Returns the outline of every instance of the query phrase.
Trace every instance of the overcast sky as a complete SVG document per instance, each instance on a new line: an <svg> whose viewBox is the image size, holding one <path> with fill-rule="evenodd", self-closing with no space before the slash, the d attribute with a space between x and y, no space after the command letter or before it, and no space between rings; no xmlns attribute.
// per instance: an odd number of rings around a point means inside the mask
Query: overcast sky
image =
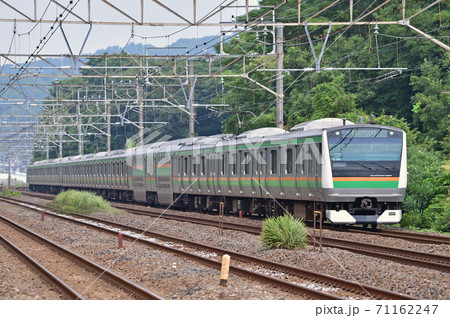
<svg viewBox="0 0 450 318"><path fill-rule="evenodd" d="M100 0L91 0L91 17L94 22L91 32L82 53L92 53L99 49L115 45L123 47L131 37L131 26L114 26L100 25L94 21L129 21L129 19ZM51 24L47 23L17 23L17 34L13 37L14 22L0 22L1 33L0 52L7 53L9 49L13 53L31 54L42 37L49 31ZM134 42L149 44L162 47L181 38L193 38L219 34L220 28L216 27L190 27L182 31L183 27L172 27L150 26L143 27L135 26L135 33ZM144 21L159 23L163 22L174 23L186 22L174 14L150 0L144 0ZM63 27L74 54L78 54L89 29L89 25L63 23ZM193 21L193 0L158 0L163 4L188 20ZM54 20L64 10L49 0L37 0L37 10L36 15L38 19ZM57 30L41 52L47 54L65 54L69 53L61 31ZM112 4L137 20L140 20L140 0L107 0ZM219 6L228 4L232 0L196 0L197 8L196 12L197 20L201 19ZM231 21L232 16L244 14L245 0L237 0L234 6L227 9L208 20L208 22ZM7 0L6 2L14 6L28 17L34 18L34 0ZM0 1L0 19L24 19L24 15L21 15ZM86 20L88 16L88 0L80 0L73 11L77 15ZM70 15L67 20L79 20L75 16ZM68 4L69 0L57 0L64 5ZM258 0L250 0L250 5L256 5ZM137 36L149 37L143 40Z"/></svg>

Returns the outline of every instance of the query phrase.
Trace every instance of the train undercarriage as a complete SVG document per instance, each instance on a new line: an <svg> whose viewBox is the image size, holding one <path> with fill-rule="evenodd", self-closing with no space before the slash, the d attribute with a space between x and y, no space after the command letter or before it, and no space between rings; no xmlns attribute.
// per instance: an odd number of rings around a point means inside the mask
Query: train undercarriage
<svg viewBox="0 0 450 318"><path fill-rule="evenodd" d="M353 202L344 202L330 203L307 201L280 200L261 198L232 197L183 194L174 194L172 208L187 211L212 212L219 213L222 205L224 214L232 215L255 216L263 218L281 215L288 213L299 219L312 222L314 218L314 211L320 211L324 220L328 219L334 224L361 224L365 227L371 226L374 230L379 223L396 223L394 222L382 222L386 219L401 220L400 202L379 202L374 198L358 198ZM91 192L112 201L132 203L136 201L132 191L128 190L52 186L47 185L30 185L30 190L43 193L56 194L70 189ZM160 206L156 192L146 192L146 202L139 202L156 207Z"/></svg>

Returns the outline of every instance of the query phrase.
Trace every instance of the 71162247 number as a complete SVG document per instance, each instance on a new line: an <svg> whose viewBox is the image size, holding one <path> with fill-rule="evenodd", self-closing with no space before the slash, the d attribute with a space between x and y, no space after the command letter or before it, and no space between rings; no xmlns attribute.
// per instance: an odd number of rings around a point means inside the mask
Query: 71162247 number
<svg viewBox="0 0 450 318"><path fill-rule="evenodd" d="M429 314L434 315L439 305L422 305L416 304L414 305L377 305L377 314L392 315L399 315L397 314L406 315L417 315L424 314L428 315Z"/></svg>

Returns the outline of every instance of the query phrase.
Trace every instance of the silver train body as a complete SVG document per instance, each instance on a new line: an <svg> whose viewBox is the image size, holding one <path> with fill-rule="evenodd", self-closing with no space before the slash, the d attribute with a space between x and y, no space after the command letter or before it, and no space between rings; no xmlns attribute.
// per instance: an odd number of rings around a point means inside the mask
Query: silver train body
<svg viewBox="0 0 450 318"><path fill-rule="evenodd" d="M261 128L235 136L226 134L152 143L138 148L40 161L28 168L28 183L31 190L55 193L69 189L89 190L110 199L201 210L218 210L220 202L224 202L225 212L256 214L267 216L288 212L301 219L312 220L314 211L322 211L331 222L339 224L390 224L400 222L402 215L400 204L404 198L407 183L406 160L406 133L401 129L387 126L346 123L339 119L327 118L297 125L289 131L275 128Z"/></svg>

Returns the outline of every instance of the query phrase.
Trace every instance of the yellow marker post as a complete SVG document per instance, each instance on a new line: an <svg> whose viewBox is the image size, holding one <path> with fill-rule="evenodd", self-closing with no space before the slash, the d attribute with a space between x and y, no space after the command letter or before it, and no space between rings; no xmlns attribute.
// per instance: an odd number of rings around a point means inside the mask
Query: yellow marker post
<svg viewBox="0 0 450 318"><path fill-rule="evenodd" d="M230 261L230 256L226 254L224 256L223 254L222 260L221 273L220 286L227 287L228 285L228 280Z"/></svg>

